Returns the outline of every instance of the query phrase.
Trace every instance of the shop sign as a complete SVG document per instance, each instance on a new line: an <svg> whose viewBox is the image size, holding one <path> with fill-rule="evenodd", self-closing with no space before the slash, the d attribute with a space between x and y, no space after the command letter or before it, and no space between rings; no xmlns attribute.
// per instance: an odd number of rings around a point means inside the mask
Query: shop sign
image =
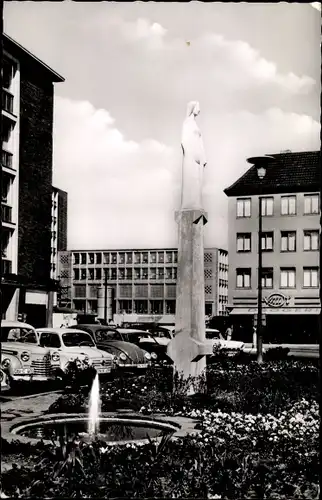
<svg viewBox="0 0 322 500"><path fill-rule="evenodd" d="M285 306L289 304L290 298L280 293L274 293L263 299L263 300L269 307L280 308Z"/></svg>

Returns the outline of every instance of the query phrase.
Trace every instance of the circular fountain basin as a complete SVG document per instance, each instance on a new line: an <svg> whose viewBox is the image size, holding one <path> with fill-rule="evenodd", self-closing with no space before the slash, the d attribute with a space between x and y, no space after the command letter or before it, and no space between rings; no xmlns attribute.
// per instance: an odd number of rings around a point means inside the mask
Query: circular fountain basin
<svg viewBox="0 0 322 500"><path fill-rule="evenodd" d="M182 427L175 422L168 422L164 419L143 416L139 414L130 414L118 415L111 413L101 413L99 419L99 430L97 434L93 435L88 434L88 427L89 419L87 414L50 414L29 418L18 419L10 429L11 434L22 437L24 441L38 442L39 440L48 441L56 440L61 436L67 438L71 438L77 436L84 441L89 442L98 439L112 445L135 442L140 441L145 442L150 438L160 438L163 434L173 435Z"/></svg>

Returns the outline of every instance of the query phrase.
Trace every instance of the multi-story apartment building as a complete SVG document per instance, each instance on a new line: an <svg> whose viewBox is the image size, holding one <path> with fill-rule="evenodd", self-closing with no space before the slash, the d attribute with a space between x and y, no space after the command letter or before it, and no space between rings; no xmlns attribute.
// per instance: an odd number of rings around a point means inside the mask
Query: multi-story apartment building
<svg viewBox="0 0 322 500"><path fill-rule="evenodd" d="M244 328L243 338L250 341L252 334L252 325L257 313L258 275L258 242L259 194L262 201L262 274L264 326L264 341L277 340L307 342L317 341L320 308L319 287L320 199L321 166L320 161L320 152L304 152L296 153L289 152L272 155L274 160L267 165L265 177L260 181L257 175L257 164L253 166L232 185L224 191L229 198L229 306L233 323Z"/></svg>
<svg viewBox="0 0 322 500"><path fill-rule="evenodd" d="M2 260L2 317L9 319L17 319L18 313L23 313L31 323L44 325L48 320L50 296L56 285L50 277L51 255L51 217L52 195L53 100L54 96L53 84L64 81L63 78L23 47L6 35L3 36L2 87L2 154L1 158L2 180L2 231L1 238Z"/></svg>
<svg viewBox="0 0 322 500"><path fill-rule="evenodd" d="M113 299L112 309L117 322L156 321L170 324L174 322L176 299L177 255L177 248L165 248L163 249L140 249L87 251L83 250L64 252L60 252L59 276L62 289L62 297L64 304L69 303L77 310L87 313L97 313L98 303L98 289L103 286L105 278ZM205 264L204 270L205 278L205 313L209 316L226 315L226 308L228 301L228 252L222 249L213 248L205 250L204 256Z"/></svg>

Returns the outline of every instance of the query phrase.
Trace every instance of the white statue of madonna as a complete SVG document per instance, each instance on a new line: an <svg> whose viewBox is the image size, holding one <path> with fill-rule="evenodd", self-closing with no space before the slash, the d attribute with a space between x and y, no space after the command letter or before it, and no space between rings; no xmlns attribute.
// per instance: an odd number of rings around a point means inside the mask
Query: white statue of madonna
<svg viewBox="0 0 322 500"><path fill-rule="evenodd" d="M202 209L202 193L203 175L204 167L207 165L201 133L196 122L196 117L200 112L199 102L195 101L188 102L187 112L187 116L184 122L182 132L182 139L181 143L183 152L182 179L182 190L181 209Z"/></svg>

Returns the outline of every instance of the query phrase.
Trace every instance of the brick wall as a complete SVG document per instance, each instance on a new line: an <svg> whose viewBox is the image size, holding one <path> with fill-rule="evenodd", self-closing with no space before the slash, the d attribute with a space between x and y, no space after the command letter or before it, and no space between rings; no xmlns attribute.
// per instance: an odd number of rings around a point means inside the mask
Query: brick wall
<svg viewBox="0 0 322 500"><path fill-rule="evenodd" d="M18 249L19 253L18 266L18 273L36 280L48 279L50 275L51 229L52 160L53 95L53 84L39 70L37 66L24 67L22 63L21 68L20 108L20 145L19 178L19 210Z"/></svg>

